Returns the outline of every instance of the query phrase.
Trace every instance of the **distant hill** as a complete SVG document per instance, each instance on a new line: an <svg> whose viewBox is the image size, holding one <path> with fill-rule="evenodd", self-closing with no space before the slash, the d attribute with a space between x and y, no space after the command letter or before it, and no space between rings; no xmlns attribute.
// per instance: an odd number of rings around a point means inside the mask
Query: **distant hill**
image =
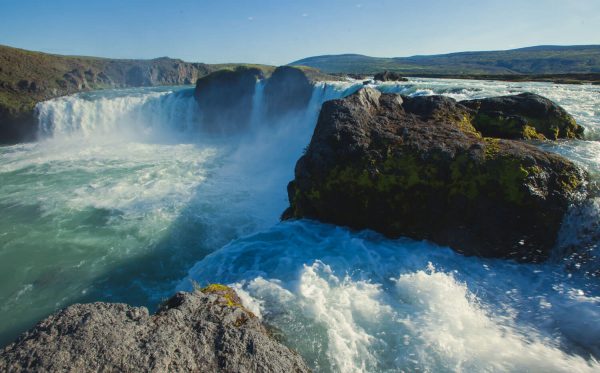
<svg viewBox="0 0 600 373"><path fill-rule="evenodd" d="M532 75L600 73L600 45L583 45L581 46L536 46L511 50L499 51L464 52L436 55L420 55L409 57L380 58L355 54L327 55L311 57L293 62L289 65L299 65L317 68L327 73L342 73L371 74L385 70L393 71L406 75L500 75L523 74Z"/></svg>

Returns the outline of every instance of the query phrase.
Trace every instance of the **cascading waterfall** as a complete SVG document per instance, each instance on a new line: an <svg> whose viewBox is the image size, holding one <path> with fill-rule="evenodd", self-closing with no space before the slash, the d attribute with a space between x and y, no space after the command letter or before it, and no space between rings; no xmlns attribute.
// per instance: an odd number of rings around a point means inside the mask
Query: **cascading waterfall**
<svg viewBox="0 0 600 373"><path fill-rule="evenodd" d="M177 288L188 289L191 281L229 283L237 288L247 306L282 333L285 342L295 348L316 371L598 371L600 352L600 284L594 272L598 242L598 202L571 214L561 234L562 248L587 247L587 262L578 257L535 265L516 264L508 261L464 257L446 248L407 239L389 240L371 232L357 232L311 221L279 222L279 216L287 205L286 184L292 179L295 162L309 142L322 102L355 93L363 82L316 83L308 107L270 121L265 114L264 82L257 81L249 127L245 132L226 136L204 132L201 114L190 87L145 88L84 93L43 102L37 106L42 142L0 148L0 178L0 232L4 232L0 245L0 345L7 342L43 316L72 302L106 300L154 307ZM415 95L441 93L460 100L530 91L549 97L565 107L586 128L587 139L600 138L600 87L435 79L414 79L403 84L376 84L381 91ZM541 146L564 155L584 166L597 180L600 174L600 143L596 141L565 141ZM589 234L578 240L583 221Z"/></svg>

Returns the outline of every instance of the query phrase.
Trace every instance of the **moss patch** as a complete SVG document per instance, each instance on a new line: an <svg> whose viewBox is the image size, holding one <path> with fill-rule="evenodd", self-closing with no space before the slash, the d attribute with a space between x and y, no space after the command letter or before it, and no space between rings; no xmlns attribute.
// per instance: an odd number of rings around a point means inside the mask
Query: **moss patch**
<svg viewBox="0 0 600 373"><path fill-rule="evenodd" d="M243 307L237 295L234 290L227 286L220 284L211 284L201 289L201 292L208 294L216 294L224 298L225 300L224 304L229 307Z"/></svg>

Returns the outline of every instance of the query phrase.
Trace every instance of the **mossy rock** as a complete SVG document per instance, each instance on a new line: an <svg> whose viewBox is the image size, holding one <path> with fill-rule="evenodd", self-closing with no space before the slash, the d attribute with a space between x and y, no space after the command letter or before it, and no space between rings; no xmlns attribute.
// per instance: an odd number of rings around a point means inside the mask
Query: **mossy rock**
<svg viewBox="0 0 600 373"><path fill-rule="evenodd" d="M223 304L229 307L243 307L241 300L235 291L231 288L225 285L219 284L210 284L200 290L202 293L209 294L215 294L219 296L223 300Z"/></svg>
<svg viewBox="0 0 600 373"><path fill-rule="evenodd" d="M572 163L556 155L544 152L523 142L484 137L474 129L470 110L450 98L439 96L406 98L365 88L346 99L329 101L324 104L309 147L296 165L295 180L287 187L291 206L284 214L284 218L312 218L357 229L370 228L391 237L407 236L418 239L428 239L469 255L511 258L527 261L539 261L545 259L553 245L564 214L568 207L585 193L587 175Z"/></svg>
<svg viewBox="0 0 600 373"><path fill-rule="evenodd" d="M582 138L584 133L584 128L577 124L574 118L561 107L547 98L531 93L524 93L518 95L495 97L482 99L462 101L460 103L474 111L473 122L474 127L485 136L511 139L548 140Z"/></svg>

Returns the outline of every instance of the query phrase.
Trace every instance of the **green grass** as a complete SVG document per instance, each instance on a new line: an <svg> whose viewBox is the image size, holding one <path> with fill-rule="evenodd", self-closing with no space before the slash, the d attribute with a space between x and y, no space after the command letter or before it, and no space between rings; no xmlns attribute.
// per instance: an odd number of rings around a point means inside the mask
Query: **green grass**
<svg viewBox="0 0 600 373"><path fill-rule="evenodd" d="M385 70L392 71L407 75L504 75L525 74L530 75L553 74L600 74L600 45L591 45L589 46L542 46L503 51L465 52L437 55L388 58L372 57L354 54L315 56L292 62L291 65L301 65L317 68L327 73L342 73L371 74Z"/></svg>

